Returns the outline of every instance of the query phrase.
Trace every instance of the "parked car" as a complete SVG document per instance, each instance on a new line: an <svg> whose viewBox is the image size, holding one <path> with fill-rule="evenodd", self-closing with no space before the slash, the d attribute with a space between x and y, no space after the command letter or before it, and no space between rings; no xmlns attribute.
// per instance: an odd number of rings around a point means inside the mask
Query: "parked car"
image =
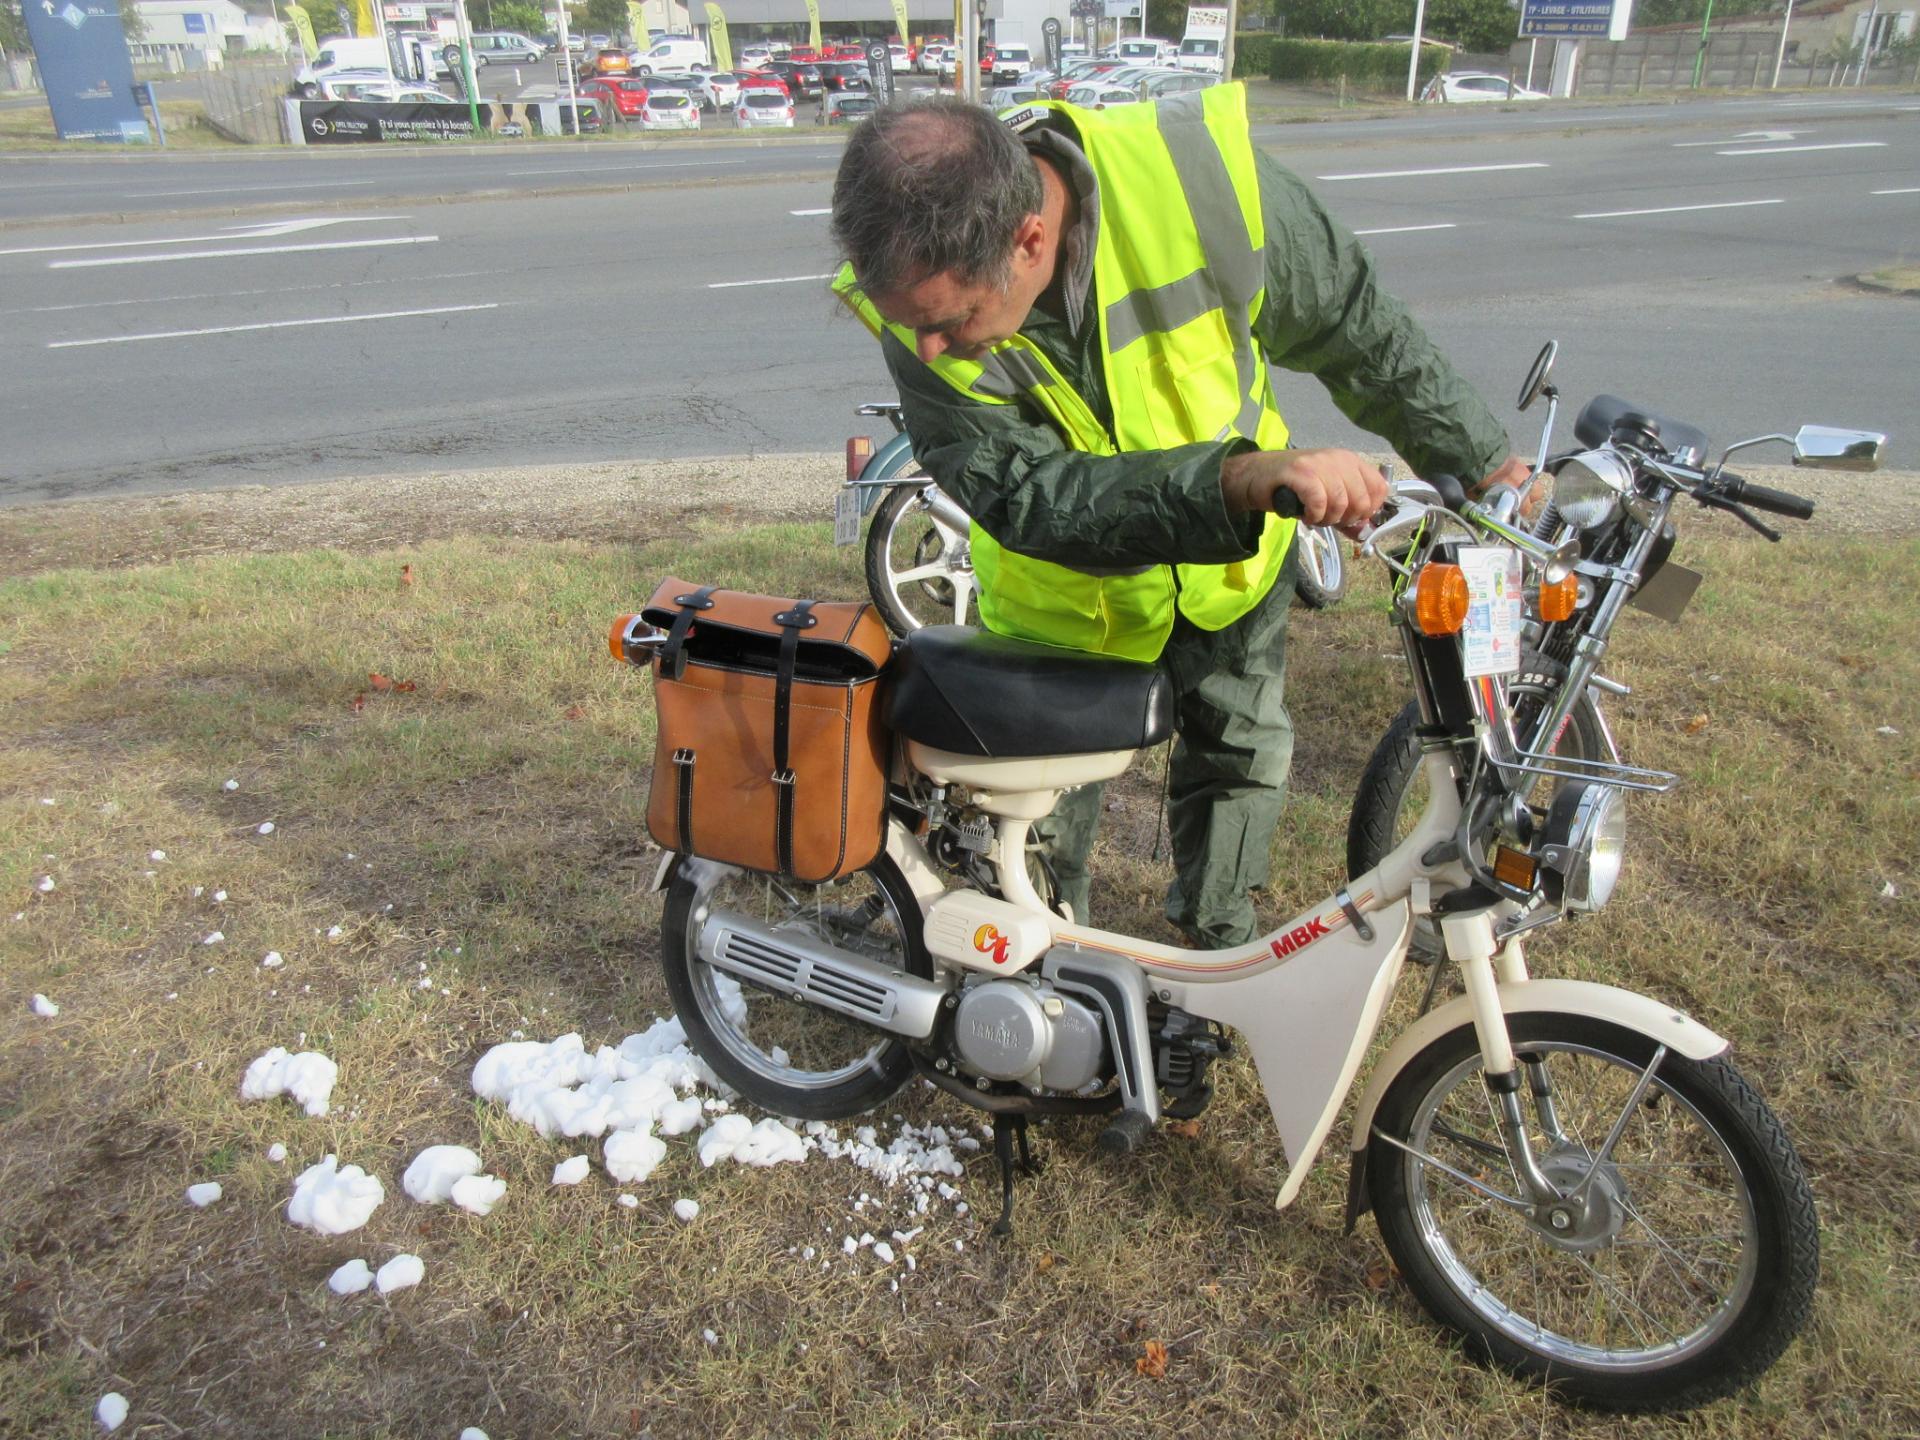
<svg viewBox="0 0 1920 1440"><path fill-rule="evenodd" d="M523 64L537 61L545 55L545 48L526 36L516 32L477 32L472 35L475 64Z"/></svg>
<svg viewBox="0 0 1920 1440"><path fill-rule="evenodd" d="M823 53L811 47L790 47L785 58L790 62L802 64L817 64L825 58Z"/></svg>
<svg viewBox="0 0 1920 1440"><path fill-rule="evenodd" d="M866 92L872 89L871 74L866 62L840 61L827 61L817 67L821 80L822 89L830 93L851 92Z"/></svg>
<svg viewBox="0 0 1920 1440"><path fill-rule="evenodd" d="M914 67L919 74L939 74L940 60L950 44L942 39L934 39L922 42L917 55Z"/></svg>
<svg viewBox="0 0 1920 1440"><path fill-rule="evenodd" d="M895 73L912 70L914 61L914 52L910 47L896 41L888 43L889 63L890 70Z"/></svg>
<svg viewBox="0 0 1920 1440"><path fill-rule="evenodd" d="M796 99L814 98L822 94L822 83L820 71L816 65L793 61L775 62L769 69L786 83L790 94Z"/></svg>
<svg viewBox="0 0 1920 1440"><path fill-rule="evenodd" d="M987 102L991 109L1001 110L1030 103L1043 98L1040 87L1030 84L1015 84L993 88Z"/></svg>
<svg viewBox="0 0 1920 1440"><path fill-rule="evenodd" d="M1012 83L1024 72L1032 68L1034 63L1030 48L1023 43L1012 42L995 46L993 50L990 72L994 80L1003 83ZM983 66L983 74L989 67Z"/></svg>
<svg viewBox="0 0 1920 1440"><path fill-rule="evenodd" d="M1136 37L1121 40L1111 47L1112 57L1128 63L1156 66L1173 66L1177 61L1180 48L1171 41L1152 37Z"/></svg>
<svg viewBox="0 0 1920 1440"><path fill-rule="evenodd" d="M705 43L695 39L680 37L662 38L633 60L632 67L635 73L643 75L663 71L709 71L713 69Z"/></svg>
<svg viewBox="0 0 1920 1440"><path fill-rule="evenodd" d="M1102 110L1109 107L1141 102L1140 97L1135 91L1124 86L1100 83L1076 86L1065 95L1066 103L1087 109Z"/></svg>
<svg viewBox="0 0 1920 1440"><path fill-rule="evenodd" d="M735 108L735 120L738 128L793 128L795 121L795 107L784 91L777 92L770 89L754 88L743 91Z"/></svg>
<svg viewBox="0 0 1920 1440"><path fill-rule="evenodd" d="M836 43L827 47L823 57L827 61L858 61L864 63L866 56L865 44L857 43Z"/></svg>
<svg viewBox="0 0 1920 1440"><path fill-rule="evenodd" d="M717 112L718 106L707 77L703 75L684 72L669 72L663 71L643 78L649 91L676 90L689 95L700 110Z"/></svg>
<svg viewBox="0 0 1920 1440"><path fill-rule="evenodd" d="M1465 71L1445 73L1435 76L1421 93L1421 101L1460 102L1498 102L1543 100L1549 97L1543 93L1514 84L1507 77L1490 73Z"/></svg>
<svg viewBox="0 0 1920 1440"><path fill-rule="evenodd" d="M786 81L769 69L756 70L739 72L739 84L743 95L751 90L763 90L777 93L784 98L792 98Z"/></svg>
<svg viewBox="0 0 1920 1440"><path fill-rule="evenodd" d="M577 75L581 78L591 78L597 76L627 75L630 71L630 61L626 51L614 48L604 48L589 52L588 57L578 66Z"/></svg>
<svg viewBox="0 0 1920 1440"><path fill-rule="evenodd" d="M627 77L599 77L582 82L577 88L579 96L600 102L603 114L610 121L638 121L644 112L648 91L645 81Z"/></svg>
<svg viewBox="0 0 1920 1440"><path fill-rule="evenodd" d="M732 109L737 102L741 88L740 73L731 71L717 71L704 76L707 88L717 109Z"/></svg>
<svg viewBox="0 0 1920 1440"><path fill-rule="evenodd" d="M1220 83L1220 76L1216 73L1185 70L1181 71L1160 70L1142 77L1133 86L1144 100L1157 100L1168 96L1206 88Z"/></svg>
<svg viewBox="0 0 1920 1440"><path fill-rule="evenodd" d="M701 123L700 108L694 98L685 91L673 89L653 89L648 92L640 121L644 130L699 130Z"/></svg>
<svg viewBox="0 0 1920 1440"><path fill-rule="evenodd" d="M774 57L770 46L757 44L742 47L736 54L736 61L743 69L758 69L769 63Z"/></svg>
<svg viewBox="0 0 1920 1440"><path fill-rule="evenodd" d="M877 102L871 94L863 92L837 92L824 95L816 120L817 124L824 125L857 123L872 114L877 109Z"/></svg>

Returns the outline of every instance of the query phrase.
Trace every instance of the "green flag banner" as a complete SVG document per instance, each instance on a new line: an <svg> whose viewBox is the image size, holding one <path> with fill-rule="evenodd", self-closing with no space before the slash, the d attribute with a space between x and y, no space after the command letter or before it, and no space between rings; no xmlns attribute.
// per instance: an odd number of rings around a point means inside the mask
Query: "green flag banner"
<svg viewBox="0 0 1920 1440"><path fill-rule="evenodd" d="M900 41L903 46L907 46L909 42L908 35L908 18L905 0L892 0L892 9L897 24Z"/></svg>
<svg viewBox="0 0 1920 1440"><path fill-rule="evenodd" d="M719 5L709 0L705 7L710 32L712 57L716 70L729 71L734 67L726 19Z"/></svg>
<svg viewBox="0 0 1920 1440"><path fill-rule="evenodd" d="M820 52L822 45L821 19L817 0L805 0L810 26L809 43L816 54Z"/></svg>
<svg viewBox="0 0 1920 1440"><path fill-rule="evenodd" d="M639 0L628 0L627 11L630 33L635 47L642 49L648 48L649 41L644 6Z"/></svg>
<svg viewBox="0 0 1920 1440"><path fill-rule="evenodd" d="M305 8L297 4L289 3L284 7L286 15L295 32L296 37L310 62L318 53L318 46L310 18Z"/></svg>
<svg viewBox="0 0 1920 1440"><path fill-rule="evenodd" d="M378 37L383 33L374 18L371 0L351 0L350 5L355 36L363 37Z"/></svg>

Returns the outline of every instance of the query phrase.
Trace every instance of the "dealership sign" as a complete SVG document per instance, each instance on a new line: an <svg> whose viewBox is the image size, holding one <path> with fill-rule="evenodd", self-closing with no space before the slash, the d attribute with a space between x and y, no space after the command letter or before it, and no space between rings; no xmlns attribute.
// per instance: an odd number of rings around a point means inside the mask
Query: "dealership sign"
<svg viewBox="0 0 1920 1440"><path fill-rule="evenodd" d="M131 63L118 6L96 0L24 0L22 11L58 137L62 139L93 139L147 142L152 136L134 93Z"/></svg>
<svg viewBox="0 0 1920 1440"><path fill-rule="evenodd" d="M1618 41L1626 39L1633 0L1521 0L1519 37L1570 39L1592 38Z"/></svg>
<svg viewBox="0 0 1920 1440"><path fill-rule="evenodd" d="M390 141L423 141L472 138L474 132L470 108L462 103L322 101L290 101L290 107L296 110L300 137L306 144L345 144ZM480 111L484 125L490 110L485 106Z"/></svg>

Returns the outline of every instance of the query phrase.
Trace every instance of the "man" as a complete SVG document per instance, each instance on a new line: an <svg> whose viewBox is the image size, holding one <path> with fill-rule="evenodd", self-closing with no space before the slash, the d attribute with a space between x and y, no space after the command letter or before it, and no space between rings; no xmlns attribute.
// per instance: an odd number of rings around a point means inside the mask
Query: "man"
<svg viewBox="0 0 1920 1440"><path fill-rule="evenodd" d="M1384 436L1420 471L1507 482L1525 476L1499 424L1397 303L1376 287L1369 258L1295 177L1252 147L1238 84L1099 113L1035 104L998 122L987 110L947 96L885 107L850 138L835 184L832 231L847 260L834 289L879 337L921 465L970 515L982 622L1003 634L1160 663L1176 686L1180 737L1171 760L1169 821L1177 875L1165 913L1194 943L1219 948L1258 936L1249 891L1265 883L1293 742L1282 694L1294 523L1271 514L1278 490L1293 492L1306 522L1356 530L1386 499L1381 472L1351 450L1290 450L1264 362L1315 373L1349 417ZM1069 792L1041 828L1065 902L1088 919L1086 860L1101 806L1098 786Z"/></svg>

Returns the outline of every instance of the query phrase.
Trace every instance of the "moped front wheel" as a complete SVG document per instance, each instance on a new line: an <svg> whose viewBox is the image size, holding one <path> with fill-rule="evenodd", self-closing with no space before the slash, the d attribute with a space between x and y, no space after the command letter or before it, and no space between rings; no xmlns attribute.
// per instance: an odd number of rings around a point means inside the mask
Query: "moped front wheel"
<svg viewBox="0 0 1920 1440"><path fill-rule="evenodd" d="M762 1108L783 1116L820 1120L842 1119L872 1109L892 1096L911 1074L911 1059L904 1040L783 994L740 981L703 959L697 944L701 924L710 913L727 912L830 944L925 979L932 976L931 960L922 942L919 907L897 866L884 854L864 870L819 886L707 862L676 861L668 884L662 920L661 960L666 985L690 1044L721 1080Z"/></svg>
<svg viewBox="0 0 1920 1440"><path fill-rule="evenodd" d="M1536 1161L1565 1201L1535 1205L1516 1173L1483 1076L1479 1042L1468 1024L1431 1043L1396 1079L1378 1110L1366 1164L1369 1194L1383 1238L1410 1288L1435 1319L1464 1338L1470 1352L1579 1404L1624 1411L1682 1411L1730 1393L1762 1375L1796 1335L1808 1313L1818 1273L1818 1234L1813 1202L1797 1154L1777 1119L1725 1057L1700 1062L1664 1053L1645 1035L1586 1016L1544 1013L1509 1017L1510 1035L1530 1081L1521 1098Z"/></svg>
<svg viewBox="0 0 1920 1440"><path fill-rule="evenodd" d="M1293 544L1297 548L1294 599L1303 607L1314 610L1326 609L1339 602L1347 591L1349 578L1343 548L1343 538L1337 530L1322 526L1308 526L1303 523L1297 529Z"/></svg>
<svg viewBox="0 0 1920 1440"><path fill-rule="evenodd" d="M902 637L925 625L969 623L974 618L976 586L968 550L968 532L953 525L929 505L926 492L938 490L930 480L909 480L889 490L874 515L866 539L865 562L870 597L891 630Z"/></svg>

